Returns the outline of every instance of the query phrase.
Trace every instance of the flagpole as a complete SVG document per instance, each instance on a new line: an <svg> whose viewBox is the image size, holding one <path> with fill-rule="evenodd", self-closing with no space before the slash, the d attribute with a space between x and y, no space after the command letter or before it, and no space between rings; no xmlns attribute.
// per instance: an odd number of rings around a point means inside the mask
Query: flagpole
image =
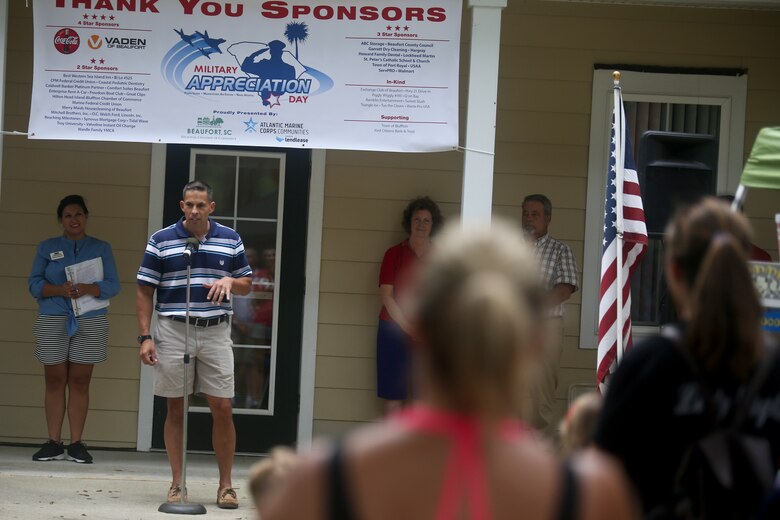
<svg viewBox="0 0 780 520"><path fill-rule="evenodd" d="M613 110L615 122L615 131L616 141L615 145L616 185L616 283L616 338L617 342L616 346L617 362L621 362L624 350L623 339L623 285L622 281L623 261L623 204L622 206L625 161L624 152L625 144L623 107L620 83L621 72L613 71L613 95L614 101Z"/></svg>

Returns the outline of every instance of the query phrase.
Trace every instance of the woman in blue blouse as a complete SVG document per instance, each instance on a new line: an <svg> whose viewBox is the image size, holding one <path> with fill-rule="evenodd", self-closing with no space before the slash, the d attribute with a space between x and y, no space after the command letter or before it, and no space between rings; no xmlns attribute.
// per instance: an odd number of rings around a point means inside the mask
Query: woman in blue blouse
<svg viewBox="0 0 780 520"><path fill-rule="evenodd" d="M69 195L61 200L57 209L58 219L63 228L63 235L45 240L39 244L28 281L29 291L38 300L39 312L34 328L36 357L44 365L45 385L45 410L49 439L33 456L34 461L60 460L65 458L65 450L60 436L65 414L67 408L71 442L67 449L68 459L81 463L92 463L92 458L81 439L89 405L89 387L94 364L105 361L107 354L108 324L105 307L83 313L77 317L74 312L74 301L89 296L103 301L119 293L120 285L111 247L108 243L86 235L88 212L84 199L79 195ZM102 259L103 280L95 283L71 283L66 276L66 267L96 258ZM66 387L68 398L66 407Z"/></svg>

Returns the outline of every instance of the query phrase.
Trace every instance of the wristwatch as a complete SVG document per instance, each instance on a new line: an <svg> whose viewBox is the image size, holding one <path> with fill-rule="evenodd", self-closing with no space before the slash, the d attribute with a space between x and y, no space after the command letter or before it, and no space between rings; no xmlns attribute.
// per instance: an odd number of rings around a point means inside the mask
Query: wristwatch
<svg viewBox="0 0 780 520"><path fill-rule="evenodd" d="M137 338L138 343L141 344L145 341L148 340L152 339L152 336L150 335L139 335Z"/></svg>

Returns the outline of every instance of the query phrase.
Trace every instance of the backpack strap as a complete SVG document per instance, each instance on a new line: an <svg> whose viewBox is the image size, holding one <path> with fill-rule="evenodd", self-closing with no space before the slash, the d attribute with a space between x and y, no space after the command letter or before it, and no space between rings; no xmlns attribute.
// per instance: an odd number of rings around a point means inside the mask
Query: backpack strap
<svg viewBox="0 0 780 520"><path fill-rule="evenodd" d="M328 520L355 520L355 515L350 501L345 468L345 459L342 441L338 441L334 447L333 451L328 459L327 464L328 485L327 516Z"/></svg>
<svg viewBox="0 0 780 520"><path fill-rule="evenodd" d="M557 516L557 520L575 520L578 516L577 512L579 500L579 485L576 474L573 469L569 460L566 460L562 466L563 479L560 499L560 505Z"/></svg>

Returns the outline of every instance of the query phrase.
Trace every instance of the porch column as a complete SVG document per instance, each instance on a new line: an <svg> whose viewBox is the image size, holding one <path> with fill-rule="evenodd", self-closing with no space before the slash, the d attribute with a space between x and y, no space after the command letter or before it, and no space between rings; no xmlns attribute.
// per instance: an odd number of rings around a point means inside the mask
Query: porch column
<svg viewBox="0 0 780 520"><path fill-rule="evenodd" d="M506 0L468 0L472 13L472 22L465 144L464 172L463 176L461 217L463 223L490 222L492 210L492 198L497 95L501 20L502 9L507 5Z"/></svg>
<svg viewBox="0 0 780 520"><path fill-rule="evenodd" d="M0 0L0 187L2 184L2 168L3 158L4 136L3 131L5 131L4 122L5 88L6 86L6 59L7 55L8 25L8 4L7 0Z"/></svg>

